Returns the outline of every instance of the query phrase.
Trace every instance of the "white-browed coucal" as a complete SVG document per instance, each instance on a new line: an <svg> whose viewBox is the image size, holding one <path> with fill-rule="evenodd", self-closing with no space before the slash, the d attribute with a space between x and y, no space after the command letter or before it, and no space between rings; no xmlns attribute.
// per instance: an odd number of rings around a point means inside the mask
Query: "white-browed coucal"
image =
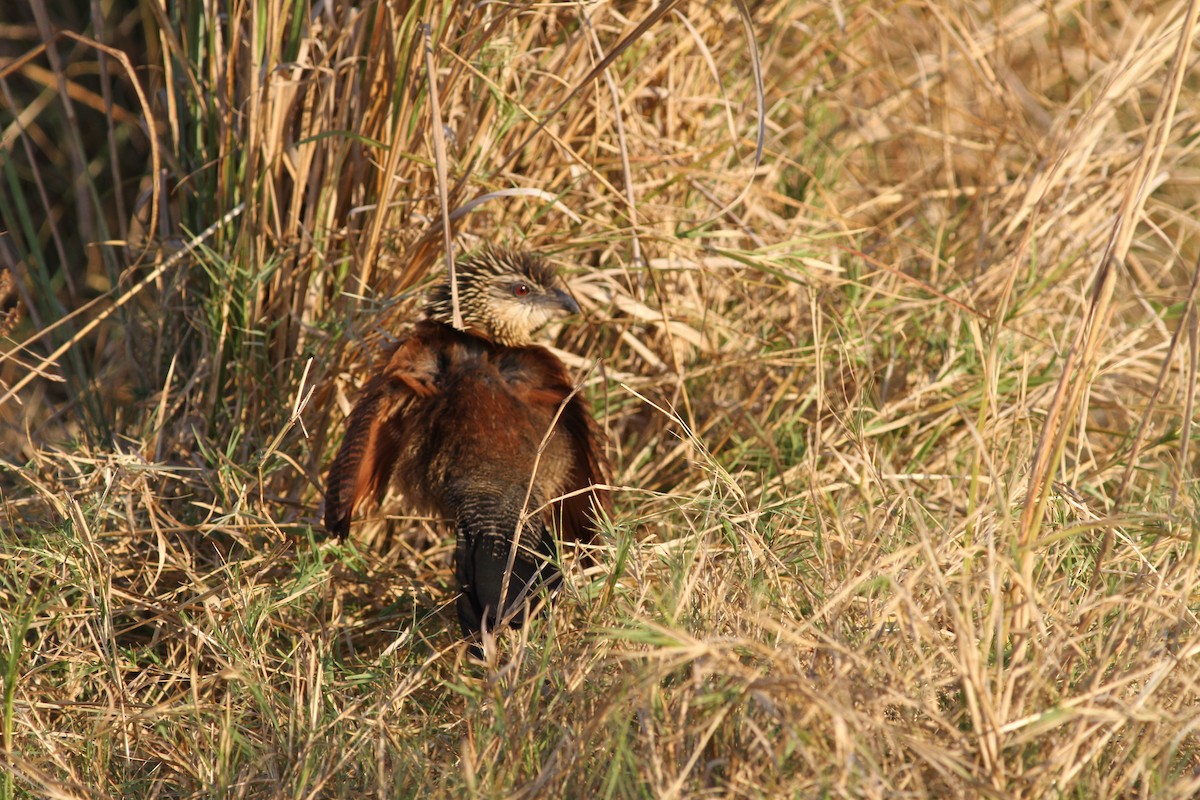
<svg viewBox="0 0 1200 800"><path fill-rule="evenodd" d="M490 629L506 618L516 627L523 623L525 603L541 589L553 590L561 578L555 559L555 532L563 541L592 541L600 517L611 509L602 436L585 398L575 390L564 364L546 348L533 344L532 334L553 317L580 311L549 265L532 254L489 247L456 263L458 303L465 331L454 328L450 278L430 291L424 317L390 354L382 368L368 381L348 420L345 436L327 479L326 528L341 539L348 534L352 512L369 496L380 502L393 482L414 512L437 515L453 524L456 534L455 574L461 591L456 608L464 636L474 639L485 624Z"/></svg>

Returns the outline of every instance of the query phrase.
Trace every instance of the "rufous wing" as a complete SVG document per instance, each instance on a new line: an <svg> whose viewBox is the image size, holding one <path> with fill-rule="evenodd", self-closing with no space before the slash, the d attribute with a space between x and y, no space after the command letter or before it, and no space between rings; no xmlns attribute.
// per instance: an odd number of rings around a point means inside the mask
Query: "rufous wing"
<svg viewBox="0 0 1200 800"><path fill-rule="evenodd" d="M564 490L565 497L556 504L555 514L558 524L559 536L565 541L591 542L599 528L601 519L612 512L611 491L602 487L610 482L610 467L604 448L604 436L594 419L588 404L581 395L575 394L568 400L558 422L569 436L575 453L575 463Z"/></svg>
<svg viewBox="0 0 1200 800"><path fill-rule="evenodd" d="M328 531L340 539L348 535L352 515L365 498L372 495L378 503L386 492L406 437L403 416L412 403L437 392L437 357L418 335L401 343L393 353L384 369L369 381L349 417L344 438L327 478L325 524Z"/></svg>

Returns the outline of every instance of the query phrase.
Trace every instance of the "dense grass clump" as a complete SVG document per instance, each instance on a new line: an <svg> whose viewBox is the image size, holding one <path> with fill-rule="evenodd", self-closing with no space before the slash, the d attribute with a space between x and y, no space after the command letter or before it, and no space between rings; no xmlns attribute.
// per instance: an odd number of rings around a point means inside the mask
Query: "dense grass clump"
<svg viewBox="0 0 1200 800"><path fill-rule="evenodd" d="M1192 797L1200 793L1197 372L1200 361L1196 9L1191 5L908 3L613 4L241 3L31 3L0 11L0 498L0 800L15 797ZM357 389L380 352L416 315L422 290L443 266L448 240L458 252L491 241L536 249L561 266L585 316L549 331L611 435L618 509L587 570L576 561L555 611L502 638L486 666L470 661L457 640L450 537L438 521L405 517L402 501L360 522L345 545L322 540L322 480Z"/></svg>

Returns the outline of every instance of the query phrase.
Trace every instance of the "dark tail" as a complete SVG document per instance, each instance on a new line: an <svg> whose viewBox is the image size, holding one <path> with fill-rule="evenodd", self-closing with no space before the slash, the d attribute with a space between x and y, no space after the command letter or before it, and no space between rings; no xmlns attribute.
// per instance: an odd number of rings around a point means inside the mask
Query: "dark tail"
<svg viewBox="0 0 1200 800"><path fill-rule="evenodd" d="M456 574L461 592L457 608L464 637L475 638L485 623L490 630L506 622L514 627L523 626L526 606L538 603L542 590L551 591L559 585L562 577L555 562L554 540L539 514L527 519L514 552L514 540L518 521L525 498L522 490L519 498L475 497L459 506L457 525ZM535 509L539 503L531 499L529 506Z"/></svg>

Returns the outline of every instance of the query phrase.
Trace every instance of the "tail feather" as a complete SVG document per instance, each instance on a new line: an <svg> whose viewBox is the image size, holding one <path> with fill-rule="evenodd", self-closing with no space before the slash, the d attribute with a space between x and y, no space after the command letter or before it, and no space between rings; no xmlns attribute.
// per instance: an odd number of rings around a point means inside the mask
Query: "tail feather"
<svg viewBox="0 0 1200 800"><path fill-rule="evenodd" d="M461 591L458 606L459 619L464 637L475 637L485 625L491 629L507 621L514 628L524 624L526 606L538 600L538 593L544 589L552 591L561 582L561 574L555 562L553 539L540 516L531 517L526 522L513 552L520 504L489 502L474 502L461 507L457 525L456 574Z"/></svg>

